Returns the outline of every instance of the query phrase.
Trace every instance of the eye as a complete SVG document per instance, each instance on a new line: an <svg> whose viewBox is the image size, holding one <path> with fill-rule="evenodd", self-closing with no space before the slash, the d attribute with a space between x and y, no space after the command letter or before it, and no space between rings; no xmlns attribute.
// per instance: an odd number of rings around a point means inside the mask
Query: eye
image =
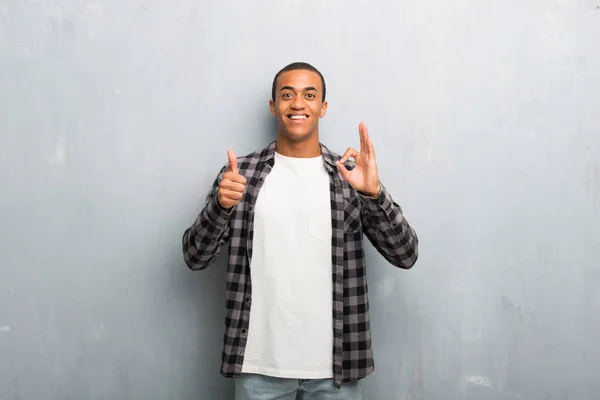
<svg viewBox="0 0 600 400"><path fill-rule="evenodd" d="M307 97L311 98L315 98L315 95L313 93L309 93L308 92Z"/></svg>
<svg viewBox="0 0 600 400"><path fill-rule="evenodd" d="M291 98L292 96L292 94L290 93L283 93L282 96L282 98Z"/></svg>

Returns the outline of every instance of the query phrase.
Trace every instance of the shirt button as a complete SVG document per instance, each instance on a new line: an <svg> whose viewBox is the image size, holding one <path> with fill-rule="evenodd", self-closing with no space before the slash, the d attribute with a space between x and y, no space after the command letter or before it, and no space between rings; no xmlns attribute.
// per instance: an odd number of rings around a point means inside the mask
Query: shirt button
<svg viewBox="0 0 600 400"><path fill-rule="evenodd" d="M245 298L245 302L248 303L250 303L251 298L249 296Z"/></svg>
<svg viewBox="0 0 600 400"><path fill-rule="evenodd" d="M247 333L247 329L244 328L241 330L242 334L246 334Z"/></svg>
<svg viewBox="0 0 600 400"><path fill-rule="evenodd" d="M237 354L240 356L243 356L244 352L241 350L239 350Z"/></svg>

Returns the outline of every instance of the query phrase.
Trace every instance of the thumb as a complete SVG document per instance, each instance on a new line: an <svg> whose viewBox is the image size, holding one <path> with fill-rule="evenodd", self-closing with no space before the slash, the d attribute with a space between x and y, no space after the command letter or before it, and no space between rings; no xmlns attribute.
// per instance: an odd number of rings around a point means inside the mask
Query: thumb
<svg viewBox="0 0 600 400"><path fill-rule="evenodd" d="M344 164L342 164L339 160L336 162L338 169L339 172L345 180L348 180L350 176L350 171L346 168Z"/></svg>
<svg viewBox="0 0 600 400"><path fill-rule="evenodd" d="M228 152L228 157L231 171L236 174L238 173L238 169L237 160L236 156L233 150L229 149Z"/></svg>

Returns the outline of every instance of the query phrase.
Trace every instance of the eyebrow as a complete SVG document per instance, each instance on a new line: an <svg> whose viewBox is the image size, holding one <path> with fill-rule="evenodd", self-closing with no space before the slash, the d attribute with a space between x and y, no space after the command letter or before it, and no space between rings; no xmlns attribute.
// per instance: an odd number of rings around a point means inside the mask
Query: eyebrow
<svg viewBox="0 0 600 400"><path fill-rule="evenodd" d="M283 86L280 90L280 92L286 90L296 91L295 90L292 86ZM311 86L309 86L304 88L304 91L314 91L318 92L318 91L315 87Z"/></svg>

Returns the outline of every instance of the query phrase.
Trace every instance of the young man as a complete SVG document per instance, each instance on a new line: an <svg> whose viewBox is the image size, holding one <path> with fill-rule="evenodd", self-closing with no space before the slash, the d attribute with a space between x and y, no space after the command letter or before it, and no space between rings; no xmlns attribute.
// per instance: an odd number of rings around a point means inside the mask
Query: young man
<svg viewBox="0 0 600 400"><path fill-rule="evenodd" d="M223 376L236 378L236 400L296 399L296 395L305 400L328 399L353 400L362 398L359 381L374 370L371 340L363 234L384 258L397 267L409 269L416 263L418 252L418 237L379 180L374 149L365 123L359 125L360 151L350 148L341 157L320 143L318 123L327 111L325 80L318 70L306 63L293 63L282 69L274 78L270 109L278 124L278 138L262 150L237 158L232 150L228 151L229 162L222 168L207 196L202 211L192 226L185 231L182 244L185 262L193 270L204 269L215 260L222 246L228 243L229 253L226 288L226 322L221 370Z"/></svg>

